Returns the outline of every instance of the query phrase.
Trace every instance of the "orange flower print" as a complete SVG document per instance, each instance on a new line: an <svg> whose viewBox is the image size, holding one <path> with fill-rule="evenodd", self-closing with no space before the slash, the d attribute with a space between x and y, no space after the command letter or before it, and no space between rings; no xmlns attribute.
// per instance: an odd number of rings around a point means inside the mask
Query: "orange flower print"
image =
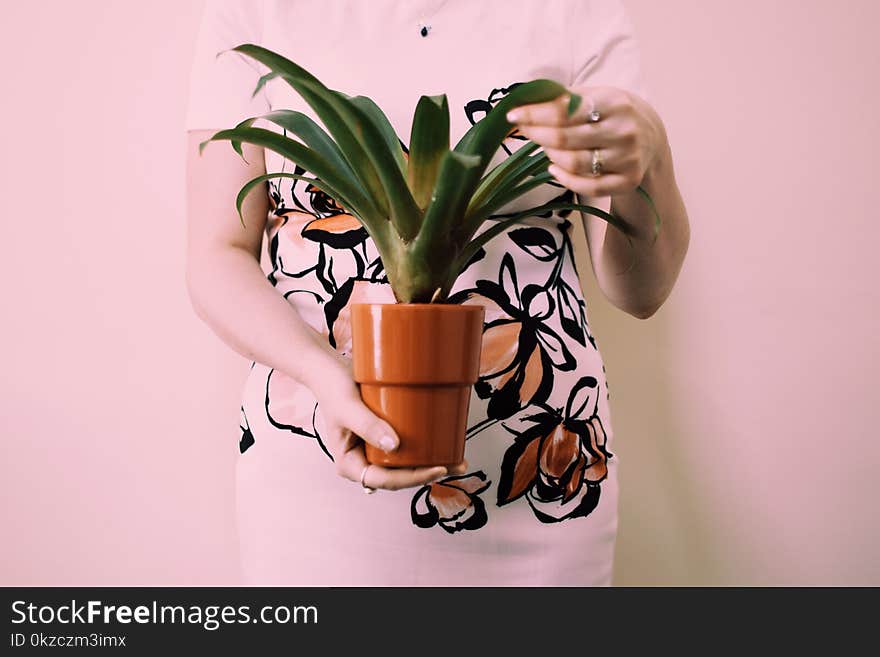
<svg viewBox="0 0 880 657"><path fill-rule="evenodd" d="M358 219L339 206L335 200L324 192L315 183L309 183L305 189L309 196L312 209L318 216L304 227L301 234L304 238L312 241L324 243L335 249L350 249L364 242L368 235L366 230Z"/></svg>
<svg viewBox="0 0 880 657"><path fill-rule="evenodd" d="M479 494L486 490L491 483L484 472L478 471L465 475L448 477L423 487L416 492L411 503L411 514L413 523L418 527L429 528L438 525L448 532L453 533L463 530L473 530L484 526L487 520L485 505Z"/></svg>
<svg viewBox="0 0 880 657"><path fill-rule="evenodd" d="M270 213L266 228L269 247L269 255L274 268L269 280L275 283L281 275L298 280L314 272L325 289L332 293L335 284L332 269L333 257L325 253L325 248L346 251L353 258L355 270L362 276L370 264L367 249L368 233L357 218L340 207L335 200L320 189L316 183L303 183L298 181L291 186L292 207L287 207L275 184L270 186ZM297 263L312 263L307 269L295 269ZM297 193L297 187L305 188Z"/></svg>
<svg viewBox="0 0 880 657"><path fill-rule="evenodd" d="M570 371L577 365L574 356L561 338L545 321L554 311L556 302L548 290L541 285L528 284L520 291L512 258L509 253L503 257L498 281L477 280L475 287L457 292L450 297L450 303L475 304L483 305L486 311L482 345L479 380L474 388L480 398L489 400L487 409L488 419L507 419L526 406L546 401L553 386L553 370Z"/></svg>
<svg viewBox="0 0 880 657"><path fill-rule="evenodd" d="M598 404L598 386L595 377L587 376L580 379L572 390L564 412L545 407L544 411L524 418L534 424L524 432L516 433L514 443L506 452L502 463L501 474L497 490L497 503L501 507L523 496L527 499L538 519L547 523L589 515L597 506L601 492L600 483L608 476L607 461L612 455L606 448L606 435L601 420L595 412ZM593 413L585 419L581 417L588 406L593 406Z"/></svg>

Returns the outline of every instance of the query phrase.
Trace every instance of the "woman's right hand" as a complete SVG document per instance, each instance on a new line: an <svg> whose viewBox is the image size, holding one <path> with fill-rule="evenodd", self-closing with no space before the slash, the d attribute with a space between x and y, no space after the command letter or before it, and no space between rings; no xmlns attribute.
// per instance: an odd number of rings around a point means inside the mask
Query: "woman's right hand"
<svg viewBox="0 0 880 657"><path fill-rule="evenodd" d="M326 345L322 351L329 356L305 383L311 390L318 402L318 412L324 420L320 437L333 457L338 475L360 484L362 474L368 463L364 449L364 441L389 453L399 445L399 439L392 427L369 409L362 400L358 386L353 379L350 360ZM466 472L468 462L464 461L449 469L443 466L408 468L388 468L372 463L364 478L364 486L393 490L424 485L450 474L462 474Z"/></svg>

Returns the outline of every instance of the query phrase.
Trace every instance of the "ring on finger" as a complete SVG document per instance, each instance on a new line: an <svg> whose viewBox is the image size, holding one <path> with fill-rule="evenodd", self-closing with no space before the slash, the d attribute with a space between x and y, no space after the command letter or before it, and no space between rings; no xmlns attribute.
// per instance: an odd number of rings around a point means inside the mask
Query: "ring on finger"
<svg viewBox="0 0 880 657"><path fill-rule="evenodd" d="M601 149L592 149L591 172L592 176L596 177L601 175L602 171L603 161L601 155Z"/></svg>
<svg viewBox="0 0 880 657"><path fill-rule="evenodd" d="M375 488L367 486L365 482L366 473L372 464L367 464L363 469L360 478L360 483L365 494L373 494L376 490Z"/></svg>
<svg viewBox="0 0 880 657"><path fill-rule="evenodd" d="M602 117L601 114L597 108L593 98L588 96L587 98L590 104L590 110L586 118L586 123L594 123L600 121Z"/></svg>

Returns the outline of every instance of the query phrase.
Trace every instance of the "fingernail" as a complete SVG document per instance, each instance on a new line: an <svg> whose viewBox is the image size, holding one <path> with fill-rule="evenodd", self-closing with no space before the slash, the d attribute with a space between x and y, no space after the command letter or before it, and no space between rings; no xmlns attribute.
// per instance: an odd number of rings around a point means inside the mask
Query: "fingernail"
<svg viewBox="0 0 880 657"><path fill-rule="evenodd" d="M390 435L385 435L380 438L379 442L380 446L384 451L388 452L393 450L397 447L397 442Z"/></svg>
<svg viewBox="0 0 880 657"><path fill-rule="evenodd" d="M517 110L512 110L507 112L506 117L507 121L513 123L521 118L521 113Z"/></svg>
<svg viewBox="0 0 880 657"><path fill-rule="evenodd" d="M447 475L448 473L448 469L444 467L443 467L439 473L437 474L430 480L432 483L437 481L441 479Z"/></svg>

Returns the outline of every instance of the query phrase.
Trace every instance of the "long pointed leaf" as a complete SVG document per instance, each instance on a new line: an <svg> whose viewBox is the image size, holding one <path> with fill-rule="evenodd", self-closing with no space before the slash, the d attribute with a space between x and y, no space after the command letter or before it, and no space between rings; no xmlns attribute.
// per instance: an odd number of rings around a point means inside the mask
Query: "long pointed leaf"
<svg viewBox="0 0 880 657"><path fill-rule="evenodd" d="M371 203L387 216L389 209L388 200L378 174L359 137L331 101L336 95L313 75L287 58L261 46L249 43L240 45L230 50L244 54L265 65L271 71L261 77L254 92L255 95L267 81L275 77L281 77L294 89L313 110L333 137L351 168L361 180L361 185L373 198Z"/></svg>
<svg viewBox="0 0 880 657"><path fill-rule="evenodd" d="M259 119L267 120L298 136L305 144L323 156L354 182L359 185L359 180L340 151L338 146L324 130L306 114L296 111L284 109L280 109L258 116L249 118L239 123L235 128L250 127ZM233 148L243 157L239 142L232 141Z"/></svg>
<svg viewBox="0 0 880 657"><path fill-rule="evenodd" d="M497 209L505 205L520 194L511 195L517 186L531 176L546 172L550 162L546 154L542 153L526 158L510 168L496 184L492 192L479 201L473 199L468 207L462 226L462 231L475 230L484 219ZM489 212L484 211L489 207Z"/></svg>
<svg viewBox="0 0 880 657"><path fill-rule="evenodd" d="M451 267L451 274L452 280L448 281L441 296L445 296L459 274L475 254L488 242L502 233L513 224L518 222L525 218L542 214L548 211L569 209L578 210L600 217L623 232L631 246L634 233L630 226L613 215L599 208L593 206L556 201L525 210L499 220L493 225L469 242L461 251Z"/></svg>
<svg viewBox="0 0 880 657"><path fill-rule="evenodd" d="M334 108L345 123L363 140L364 150L371 161L382 184L388 201L390 218L404 242L410 241L418 234L422 213L416 204L403 176L381 132L363 110L345 96L331 91L326 97L327 102ZM301 85L320 94L320 89L313 83L304 80Z"/></svg>
<svg viewBox="0 0 880 657"><path fill-rule="evenodd" d="M575 97L565 86L556 81L548 79L537 79L520 85L514 88L491 109L484 118L472 126L455 147L455 151L479 155L483 158L481 166L472 171L462 190L468 197L472 196L486 168L503 140L512 130L513 124L507 121L506 114L509 110L520 105L550 101L565 93ZM574 103L570 99L569 114Z"/></svg>
<svg viewBox="0 0 880 657"><path fill-rule="evenodd" d="M463 180L480 164L479 156L467 155L447 150L443 157L434 193L425 214L421 229L415 243L414 254L422 257L437 256L438 246L451 238L452 228L462 220L468 198L459 192Z"/></svg>
<svg viewBox="0 0 880 657"><path fill-rule="evenodd" d="M495 212L531 190L554 179L552 175L545 171L535 175L518 185L504 189L490 199L472 214L467 216L458 232L457 240L459 244L469 241L484 222Z"/></svg>
<svg viewBox="0 0 880 657"><path fill-rule="evenodd" d="M332 139L312 118L301 112L284 109L279 109L262 116L301 138L304 143L325 157L328 161L339 169L341 173L356 181L357 177L337 145Z"/></svg>
<svg viewBox="0 0 880 657"><path fill-rule="evenodd" d="M311 182L318 186L329 195L335 198L341 196L326 183L315 178L287 172L274 172L272 173L262 174L248 181L240 190L236 199L236 207L242 226L245 226L242 211L244 201L251 191L261 183L271 179L280 178L287 178Z"/></svg>
<svg viewBox="0 0 880 657"><path fill-rule="evenodd" d="M495 189L508 173L518 167L518 165L540 146L536 142L528 141L511 155L507 157L498 164L486 175L482 178L478 187L469 203L468 211L482 204Z"/></svg>
<svg viewBox="0 0 880 657"><path fill-rule="evenodd" d="M450 119L447 95L428 96L423 94L418 102L413 119L410 138L408 167L406 172L408 184L419 208L427 208L437 180L444 154L450 150Z"/></svg>
<svg viewBox="0 0 880 657"><path fill-rule="evenodd" d="M385 114L373 100L365 96L355 96L350 98L351 102L361 109L373 122L375 126L379 129L385 141L397 164L401 174L405 174L407 163L401 144L399 137Z"/></svg>
<svg viewBox="0 0 880 657"><path fill-rule="evenodd" d="M333 198L346 210L357 217L377 246L387 244L388 240L387 229L388 223L382 219L375 217L368 219L361 217L354 212L352 207L339 200L343 197L332 187L326 181L307 176L285 172L274 172L257 176L246 183L239 192L236 199L236 206L242 226L245 226L242 211L242 207L245 199L250 192L261 183L274 178L285 178L305 181L311 183Z"/></svg>
<svg viewBox="0 0 880 657"><path fill-rule="evenodd" d="M370 179L365 181L365 187L373 191L378 198L376 204L387 210L390 219L405 242L414 238L420 224L421 212L415 202L392 152L387 145L380 130L366 112L345 95L329 89L314 76L285 57L254 44L243 44L232 49L250 56L273 70L279 71L281 75L316 111L329 131L336 137L341 149L356 171L363 169ZM375 177L382 183L377 186ZM340 136L347 142L342 143Z"/></svg>
<svg viewBox="0 0 880 657"><path fill-rule="evenodd" d="M652 245L656 243L657 238L659 234L659 230L661 225L661 217L657 210L653 200L646 190L640 185L636 189L648 202L655 216L654 228L652 241Z"/></svg>
<svg viewBox="0 0 880 657"><path fill-rule="evenodd" d="M267 148L296 163L325 181L343 197L336 200L361 216L378 214L370 199L362 194L360 190L342 174L324 157L312 149L290 138L264 128L247 127L219 131L199 145L200 154L209 141L234 140L253 144Z"/></svg>

